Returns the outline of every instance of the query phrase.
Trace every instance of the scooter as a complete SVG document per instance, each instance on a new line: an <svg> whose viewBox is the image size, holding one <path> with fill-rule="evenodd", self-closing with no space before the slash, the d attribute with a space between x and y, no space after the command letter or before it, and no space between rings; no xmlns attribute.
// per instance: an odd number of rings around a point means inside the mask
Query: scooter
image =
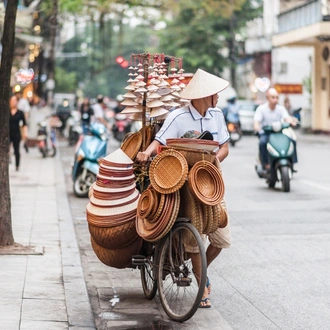
<svg viewBox="0 0 330 330"><path fill-rule="evenodd" d="M115 115L115 119L114 123L112 127L112 131L114 136L117 141L121 142L126 134L129 132L130 132L131 125L130 121L125 114L124 114L119 113Z"/></svg>
<svg viewBox="0 0 330 330"><path fill-rule="evenodd" d="M75 195L78 197L87 197L90 186L95 182L99 167L99 162L103 159L106 154L107 148L107 140L108 140L106 128L105 126L99 123L93 123L90 127L90 134L86 135L81 135L76 145L74 163L72 169L73 190Z"/></svg>
<svg viewBox="0 0 330 330"><path fill-rule="evenodd" d="M289 123L283 123L277 122L270 126L264 126L263 129L265 132L270 134L268 144L267 142L267 147L270 165L270 169L266 174L262 167L260 161L255 167L257 173L260 178L266 179L269 187L273 188L278 180L282 185L282 192L290 192L290 180L292 179L294 170L293 167L293 163L295 148L294 142L295 136L292 130Z"/></svg>
<svg viewBox="0 0 330 330"><path fill-rule="evenodd" d="M242 132L238 123L228 122L227 125L227 129L230 136L230 144L233 146L240 140L242 136Z"/></svg>
<svg viewBox="0 0 330 330"><path fill-rule="evenodd" d="M49 126L47 121L45 120L43 121L38 123L38 131L37 133L38 147L44 159L48 156L53 157L56 155L56 137L55 128L51 126L50 127L50 133L48 136L48 132L47 127Z"/></svg>

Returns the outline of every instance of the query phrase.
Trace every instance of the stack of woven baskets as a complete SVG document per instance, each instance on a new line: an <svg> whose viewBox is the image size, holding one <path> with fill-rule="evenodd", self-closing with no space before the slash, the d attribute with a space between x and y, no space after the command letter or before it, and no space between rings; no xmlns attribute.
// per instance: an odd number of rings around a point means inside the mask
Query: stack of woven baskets
<svg viewBox="0 0 330 330"><path fill-rule="evenodd" d="M136 228L139 235L147 241L156 241L163 237L171 228L178 216L189 218L193 224L201 234L208 234L214 232L218 227L223 228L227 225L228 219L226 211L222 208L221 204L224 194L224 183L222 177L219 163L214 153L206 153L212 156L205 161L205 151L193 149L191 154L189 154L189 148L180 149L173 146L164 148L160 152L155 158L150 165L149 172L149 176L151 184L142 194L138 204Z"/></svg>
<svg viewBox="0 0 330 330"><path fill-rule="evenodd" d="M109 266L117 268L124 268L130 266L132 255L137 254L142 246L142 240L136 232L135 225L136 211L140 195L135 186L135 177L133 173L133 162L120 148L106 157L102 160L96 182L92 186L89 194L90 198L86 211L93 250L101 262Z"/></svg>

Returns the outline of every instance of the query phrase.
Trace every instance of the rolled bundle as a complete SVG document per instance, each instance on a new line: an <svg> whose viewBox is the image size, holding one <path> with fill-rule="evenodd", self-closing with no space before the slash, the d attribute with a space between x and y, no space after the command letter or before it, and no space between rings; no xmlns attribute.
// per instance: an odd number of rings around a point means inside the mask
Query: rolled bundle
<svg viewBox="0 0 330 330"><path fill-rule="evenodd" d="M157 241L166 235L172 227L177 217L180 204L180 196L179 191L169 194L158 194L151 185L148 189L143 192L137 208L136 229L140 237L151 242Z"/></svg>

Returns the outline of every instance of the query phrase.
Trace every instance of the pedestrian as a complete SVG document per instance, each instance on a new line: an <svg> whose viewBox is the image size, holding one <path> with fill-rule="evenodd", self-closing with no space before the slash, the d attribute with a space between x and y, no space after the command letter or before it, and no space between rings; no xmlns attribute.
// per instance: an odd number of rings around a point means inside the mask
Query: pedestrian
<svg viewBox="0 0 330 330"><path fill-rule="evenodd" d="M10 143L13 145L15 157L16 172L19 170L20 162L20 142L22 138L25 142L27 138L27 125L26 120L24 114L21 110L18 110L18 99L16 95L12 95L10 99L10 122L9 126L10 136ZM21 134L21 125L22 127L22 137Z"/></svg>
<svg viewBox="0 0 330 330"><path fill-rule="evenodd" d="M225 80L199 69L181 94L181 98L191 100L188 104L171 112L165 121L159 132L156 134L155 139L144 152L139 152L137 156L137 160L142 163L147 161L153 155L155 155L157 148L161 145L166 145L166 140L170 138L181 138L187 131L194 130L200 132L208 131L212 133L214 140L219 142L219 148L216 154L217 159L221 162L227 157L229 151L228 146L229 137L224 116L221 110L216 107L218 100L218 93L228 87L229 83ZM207 267L212 263L224 248L229 248L231 239L229 222L225 228L218 228L216 232L208 235L210 243L206 251ZM209 295L210 293L210 281L207 277L207 284L199 307L204 308L210 308L211 306ZM195 264L198 258L194 258L194 254L191 254L195 274L199 273L200 265ZM226 208L224 199L221 205Z"/></svg>
<svg viewBox="0 0 330 330"><path fill-rule="evenodd" d="M297 122L295 118L289 115L288 111L283 106L278 104L279 95L275 88L271 88L266 92L267 101L263 104L259 105L255 112L254 117L254 129L257 134L258 132L259 140L259 149L260 159L263 171L263 175L266 175L270 167L268 156L267 145L269 138L269 133L264 132L263 128L261 127L271 125L275 122L281 122L283 121L291 124L295 127ZM292 140L294 144L295 148L294 156L293 160L295 164L297 162L296 145L296 141Z"/></svg>
<svg viewBox="0 0 330 330"><path fill-rule="evenodd" d="M81 105L80 110L82 126L83 130L83 134L87 134L89 132L89 128L91 121L91 119L94 114L94 112L90 104L90 102L89 98L85 97Z"/></svg>

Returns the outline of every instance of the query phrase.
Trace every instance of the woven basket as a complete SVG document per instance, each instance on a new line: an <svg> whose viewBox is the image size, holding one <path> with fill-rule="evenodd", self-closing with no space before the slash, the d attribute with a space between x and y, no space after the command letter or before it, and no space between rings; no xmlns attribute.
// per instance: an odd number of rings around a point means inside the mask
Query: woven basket
<svg viewBox="0 0 330 330"><path fill-rule="evenodd" d="M189 219L190 219L191 223L195 226L199 233L202 233L204 228L203 217L202 205L197 201L191 193L187 181L182 188L180 190L180 196L181 200L179 214L180 217L185 217Z"/></svg>
<svg viewBox="0 0 330 330"><path fill-rule="evenodd" d="M189 166L190 167L191 167L196 163L203 160L208 161L212 163L214 162L216 157L214 152L209 152L201 150L188 148L171 146L163 146L162 145L161 150L168 150L173 149L179 151L185 158Z"/></svg>
<svg viewBox="0 0 330 330"><path fill-rule="evenodd" d="M120 269L127 268L131 267L131 263L132 255L138 254L142 246L143 240L139 237L130 244L123 248L119 249L106 249L99 245L94 241L91 236L91 244L94 251L99 260L106 265L112 267Z"/></svg>
<svg viewBox="0 0 330 330"><path fill-rule="evenodd" d="M142 135L140 131L132 134L122 143L121 148L130 159L134 160L141 147L142 143Z"/></svg>
<svg viewBox="0 0 330 330"><path fill-rule="evenodd" d="M187 162L182 154L175 149L163 151L157 155L151 163L149 169L149 175L150 181L155 190L161 193L165 194L169 194L174 192L180 189L183 185L186 179L188 172L188 166Z"/></svg>
<svg viewBox="0 0 330 330"><path fill-rule="evenodd" d="M189 173L188 178L189 187L193 195L202 203L209 205L214 205L219 204L224 195L224 183L221 175L218 169L212 163L205 161L200 161L195 164L191 169Z"/></svg>
<svg viewBox="0 0 330 330"><path fill-rule="evenodd" d="M91 224L88 225L90 234L95 242L99 245L105 248L110 249L115 249L122 248L126 246L136 239L138 235L135 228L135 218L125 224L113 227L104 228L91 225Z"/></svg>

